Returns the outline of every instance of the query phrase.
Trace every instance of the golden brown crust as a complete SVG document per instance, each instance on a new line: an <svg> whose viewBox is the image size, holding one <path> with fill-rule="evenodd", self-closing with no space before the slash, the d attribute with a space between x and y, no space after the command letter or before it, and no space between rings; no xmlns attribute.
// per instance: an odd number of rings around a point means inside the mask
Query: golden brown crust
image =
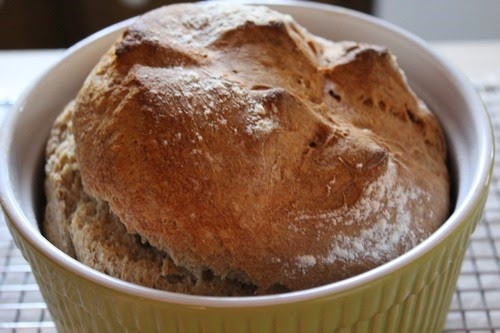
<svg viewBox="0 0 500 333"><path fill-rule="evenodd" d="M380 47L350 43L334 43L312 36L289 17L258 7L205 4L168 6L149 13L138 19L104 57L85 83L77 98L73 117L78 160L85 190L91 195L107 202L130 233L136 233L153 246L169 253L176 264L196 273L208 269L221 278L229 277L252 283L264 289L277 284L293 290L311 287L348 277L384 263L406 251L428 236L445 220L449 207L449 186L445 160L446 150L443 135L435 118L409 89L391 54Z"/></svg>
<svg viewBox="0 0 500 333"><path fill-rule="evenodd" d="M183 268L175 265L167 253L142 243L140 237L126 232L125 228L116 216L109 210L109 206L105 202L89 196L83 191L78 164L75 157L75 144L73 136L71 118L75 103L70 103L58 118L51 131L47 145L47 157L45 185L47 196L47 204L45 217L42 226L45 237L58 248L87 266L117 278L144 286L162 290L192 294L215 296L226 296L235 295L239 296L254 295L257 286L243 284L239 281L228 279L223 280L207 271L203 271L200 275L195 275ZM262 290L261 292L269 293L276 292L272 290Z"/></svg>

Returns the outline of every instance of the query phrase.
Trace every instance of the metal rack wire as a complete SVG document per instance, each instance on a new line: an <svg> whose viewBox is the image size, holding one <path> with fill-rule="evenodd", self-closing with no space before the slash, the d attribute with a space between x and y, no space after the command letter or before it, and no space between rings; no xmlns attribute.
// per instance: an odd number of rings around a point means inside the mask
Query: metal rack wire
<svg viewBox="0 0 500 333"><path fill-rule="evenodd" d="M446 322L445 332L483 332L500 333L500 162L497 157L494 167L494 171L489 196L482 221L478 225L473 235L463 263L457 286ZM496 137L496 157L500 154L500 71L474 82L476 88L486 105L489 112Z"/></svg>
<svg viewBox="0 0 500 333"><path fill-rule="evenodd" d="M483 219L473 234L462 268L445 326L445 332L478 332L500 333L500 162L497 161ZM0 333L43 333L56 332L56 329L32 274L30 267L14 244L8 231L2 216L0 216ZM490 113L495 133L500 134L500 71L486 78L474 82ZM10 107L10 103L0 103L0 120ZM496 155L500 156L500 138L496 143Z"/></svg>

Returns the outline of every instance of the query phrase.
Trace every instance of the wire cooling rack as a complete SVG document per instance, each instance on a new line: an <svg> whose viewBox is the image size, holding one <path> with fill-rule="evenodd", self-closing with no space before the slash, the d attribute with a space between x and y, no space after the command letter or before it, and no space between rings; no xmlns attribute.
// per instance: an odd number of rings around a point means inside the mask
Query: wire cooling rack
<svg viewBox="0 0 500 333"><path fill-rule="evenodd" d="M457 286L447 318L444 332L483 332L500 333L500 160L496 158L490 191L483 217L472 236L462 267ZM500 70L484 78L478 79L473 83L480 94L490 114L495 135L496 151L496 156L500 156Z"/></svg>
<svg viewBox="0 0 500 333"><path fill-rule="evenodd" d="M490 191L483 218L472 236L447 318L444 333L456 332L478 332L500 333L500 162L496 162ZM30 267L14 244L3 218L0 213L0 333L43 333L56 332L56 329L32 274ZM500 135L500 71L474 82L490 113L495 133ZM10 102L0 102L0 121L11 106ZM500 157L500 138L496 143L496 155Z"/></svg>

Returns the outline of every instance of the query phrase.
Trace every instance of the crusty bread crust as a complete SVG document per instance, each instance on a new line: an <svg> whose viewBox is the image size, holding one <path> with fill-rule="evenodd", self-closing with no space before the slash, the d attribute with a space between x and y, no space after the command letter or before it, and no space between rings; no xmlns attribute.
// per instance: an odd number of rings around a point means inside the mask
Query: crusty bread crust
<svg viewBox="0 0 500 333"><path fill-rule="evenodd" d="M48 201L43 227L44 235L56 246L85 265L117 278L144 286L162 290L192 294L218 296L236 295L241 296L255 294L256 286L229 279L223 280L206 270L196 277L184 268L176 266L166 252L158 250L143 243L137 235L127 233L125 228L110 210L106 202L89 196L83 191L78 164L75 157L75 147L71 119L75 103L70 103L60 115L53 126L47 146L47 157L45 185ZM269 289L266 293L275 292Z"/></svg>
<svg viewBox="0 0 500 333"><path fill-rule="evenodd" d="M382 264L409 250L436 230L446 218L449 210L449 186L444 136L436 119L410 89L390 52L380 47L349 42L335 43L313 36L290 18L263 7L238 6L217 4L184 4L164 7L146 14L133 23L93 70L76 98L73 119L77 160L86 194L106 203L129 233L139 235L143 241L168 255L176 265L196 276L207 270L221 280L230 279L257 286L257 292L265 292L275 287L291 290L313 287L352 276Z"/></svg>

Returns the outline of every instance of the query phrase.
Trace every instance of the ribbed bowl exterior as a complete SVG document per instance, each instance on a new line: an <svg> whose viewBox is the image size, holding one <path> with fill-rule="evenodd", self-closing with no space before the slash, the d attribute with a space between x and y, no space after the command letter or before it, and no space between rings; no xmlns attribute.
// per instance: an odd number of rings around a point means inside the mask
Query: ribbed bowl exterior
<svg viewBox="0 0 500 333"><path fill-rule="evenodd" d="M5 214L16 244L30 263L45 300L60 332L186 332L213 333L224 332L251 333L336 332L437 332L442 331L463 258L473 229L481 217L486 197L486 189L481 201L460 225L451 232L445 240L416 260L380 278L356 288L340 293L328 294L319 298L284 304L263 306L199 307L142 298L105 287L66 270L32 247L10 221L9 216Z"/></svg>

